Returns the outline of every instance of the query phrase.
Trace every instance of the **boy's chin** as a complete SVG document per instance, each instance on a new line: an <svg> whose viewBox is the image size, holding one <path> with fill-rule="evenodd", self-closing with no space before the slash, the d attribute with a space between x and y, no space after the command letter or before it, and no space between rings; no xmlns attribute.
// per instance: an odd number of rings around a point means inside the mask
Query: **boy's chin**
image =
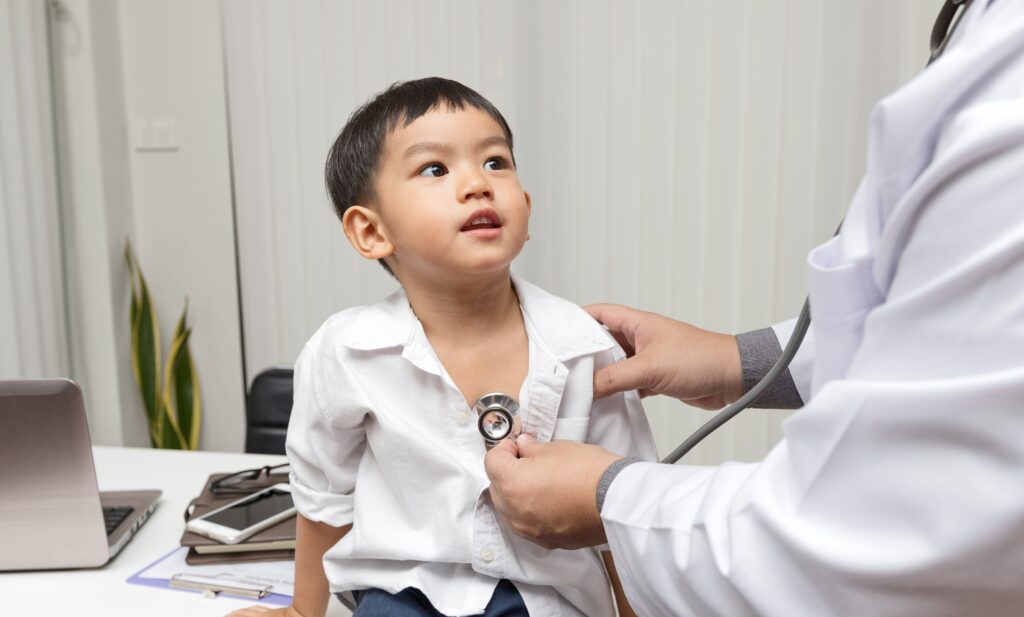
<svg viewBox="0 0 1024 617"><path fill-rule="evenodd" d="M496 251L489 254L485 253L479 253L464 255L449 264L448 268L453 275L463 274L474 275L494 274L507 273L514 261L519 256L519 251L512 252L508 251Z"/></svg>
<svg viewBox="0 0 1024 617"><path fill-rule="evenodd" d="M463 275L468 277L504 276L508 276L510 272L511 262L505 262L501 264L478 264L471 266L462 268L454 269L451 274L455 276Z"/></svg>
<svg viewBox="0 0 1024 617"><path fill-rule="evenodd" d="M452 264L447 273L449 277L455 280L462 278L467 279L474 279L505 276L509 276L512 260L504 259L506 260L493 260L489 261L479 260L472 261L456 264Z"/></svg>

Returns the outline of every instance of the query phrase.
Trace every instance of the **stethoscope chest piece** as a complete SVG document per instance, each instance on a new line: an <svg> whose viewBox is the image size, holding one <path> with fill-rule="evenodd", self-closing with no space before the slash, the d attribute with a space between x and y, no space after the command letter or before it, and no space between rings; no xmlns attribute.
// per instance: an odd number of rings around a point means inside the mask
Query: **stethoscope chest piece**
<svg viewBox="0 0 1024 617"><path fill-rule="evenodd" d="M507 438L515 439L521 433L521 425L518 413L519 407L517 401L510 396L499 392L495 392L484 395L475 402L473 409L478 415L478 430L483 437L488 449Z"/></svg>

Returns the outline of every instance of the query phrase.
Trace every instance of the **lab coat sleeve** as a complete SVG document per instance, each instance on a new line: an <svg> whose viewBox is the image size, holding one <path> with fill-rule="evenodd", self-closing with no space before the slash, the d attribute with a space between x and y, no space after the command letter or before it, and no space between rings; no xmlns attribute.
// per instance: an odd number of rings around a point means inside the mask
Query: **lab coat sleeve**
<svg viewBox="0 0 1024 617"><path fill-rule="evenodd" d="M812 370L814 358L814 338L813 327L807 331L803 341L789 366L789 373L801 399L805 401L809 400L811 395ZM773 325L772 329L777 337L781 347L784 349L792 335L797 321L795 318Z"/></svg>
<svg viewBox="0 0 1024 617"><path fill-rule="evenodd" d="M767 375L783 354L777 334L772 328L764 328L736 335L736 342L739 348L744 393L749 392ZM802 407L804 400L795 385L791 373L788 368L769 384L768 388L750 405L755 408L794 409Z"/></svg>
<svg viewBox="0 0 1024 617"><path fill-rule="evenodd" d="M1007 104L951 120L935 161L904 198L880 242L876 270L893 273L885 301L867 317L862 341L844 378L829 381L784 426L784 438L761 463L697 467L637 463L624 469L610 486L601 515L630 604L642 615L771 616L817 615L990 616L1012 614L1024 604L1020 574L1024 569L1024 491L1020 490L1024 458L1024 128L1024 109ZM988 139L958 141L957 131L975 135L996 117L1001 121Z"/></svg>
<svg viewBox="0 0 1024 617"><path fill-rule="evenodd" d="M293 498L298 512L308 519L340 527L353 521L354 491L357 469L365 447L365 435L362 422L365 408L359 400L359 389L340 360L307 344L295 365L293 406L286 439L286 451L291 468L290 480Z"/></svg>

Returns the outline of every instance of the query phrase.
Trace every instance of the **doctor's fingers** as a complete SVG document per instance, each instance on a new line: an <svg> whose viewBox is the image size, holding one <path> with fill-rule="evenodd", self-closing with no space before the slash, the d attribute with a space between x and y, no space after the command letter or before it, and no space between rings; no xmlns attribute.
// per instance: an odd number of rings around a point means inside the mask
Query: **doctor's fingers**
<svg viewBox="0 0 1024 617"><path fill-rule="evenodd" d="M605 367L595 372L593 380L593 393L595 400L621 392L635 389L639 390L642 397L660 392L656 388L656 367L649 357L643 356L633 356Z"/></svg>
<svg viewBox="0 0 1024 617"><path fill-rule="evenodd" d="M503 439L487 452L485 456L485 471L492 482L494 484L503 482L508 475L512 473L519 458L519 449L515 441L510 439Z"/></svg>
<svg viewBox="0 0 1024 617"><path fill-rule="evenodd" d="M511 440L502 440L486 453L485 460L485 471L491 481L491 485L488 490L495 509L504 523L511 528L515 528L514 522L515 516L511 511L510 504L515 503L517 488L522 472L516 444Z"/></svg>
<svg viewBox="0 0 1024 617"><path fill-rule="evenodd" d="M635 352L636 331L647 313L624 305L606 304L593 304L582 307L594 319L606 326L607 330L625 351L631 357Z"/></svg>
<svg viewBox="0 0 1024 617"><path fill-rule="evenodd" d="M546 537L545 530L548 508L542 504L548 498L559 493L548 491L549 472L530 458L544 452L546 448L551 447L552 443L538 444L532 436L525 434L519 437L516 443L506 440L498 444L488 452L485 458L485 470L492 482L489 490L494 507L504 525L515 533L545 548L551 549L559 547Z"/></svg>

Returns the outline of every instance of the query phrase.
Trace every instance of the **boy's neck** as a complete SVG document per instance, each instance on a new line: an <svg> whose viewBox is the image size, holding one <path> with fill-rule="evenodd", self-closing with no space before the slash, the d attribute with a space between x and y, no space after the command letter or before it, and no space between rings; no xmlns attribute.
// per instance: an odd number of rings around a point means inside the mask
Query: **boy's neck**
<svg viewBox="0 0 1024 617"><path fill-rule="evenodd" d="M475 280L449 281L403 281L403 287L413 311L423 326L425 332L432 343L457 341L469 347L491 339L507 326L521 322L518 298L513 288L509 271L505 269L503 273L479 278Z"/></svg>

